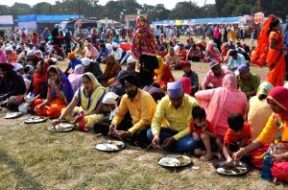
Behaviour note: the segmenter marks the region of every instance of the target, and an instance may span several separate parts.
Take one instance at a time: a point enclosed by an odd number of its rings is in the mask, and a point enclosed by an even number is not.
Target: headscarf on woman
[[[212,125],[215,134],[221,138],[223,138],[226,131],[228,127],[227,119],[231,114],[236,113],[240,113],[246,116],[247,107],[248,109],[247,98],[244,93],[237,89],[237,80],[234,74],[227,74],[223,79],[222,87],[220,87],[213,89],[199,91],[194,95],[199,102],[205,108],[207,115],[207,119]]]
[[[63,92],[67,102],[66,103],[66,104],[70,102],[72,100],[73,96],[74,95],[73,90],[69,81],[65,74],[56,66],[53,65],[48,67],[47,76],[48,81],[49,79],[49,72],[54,72],[58,74],[56,81],[55,81],[57,85],[59,85],[61,93],[62,92]],[[48,86],[48,92],[50,95],[50,97],[57,97],[55,89],[53,89]]]
[[[118,74],[121,70],[121,66],[120,65],[115,59],[112,55],[105,57],[105,63],[106,65],[105,69],[104,74],[103,73],[105,79],[106,85],[107,86],[108,86],[114,82]]]
[[[39,94],[41,98],[45,98],[47,94],[47,73],[49,65],[42,59],[41,61],[40,59],[40,68],[36,69],[36,70],[33,75],[32,84],[30,87],[29,91],[33,91],[33,92],[35,96]]]
[[[131,51],[135,58],[139,59],[142,53],[155,54],[156,54],[156,43],[155,41],[153,32],[144,16],[138,16],[136,19],[136,30],[133,37]]]
[[[72,73],[68,76],[68,80],[70,81],[72,88],[74,92],[81,86],[81,82],[82,74],[84,73],[84,69],[83,65],[77,65],[75,68],[74,72]]]
[[[91,81],[93,86],[93,90],[92,94],[89,95],[86,91],[84,87],[81,87],[76,93],[78,94],[74,94],[80,99],[81,108],[80,108],[84,113],[84,115],[88,115],[95,111],[98,106],[103,98],[106,92],[106,89],[102,86],[101,85],[93,74],[89,72],[86,73],[81,76],[83,77],[81,78],[86,77]]]
[[[163,89],[165,89],[167,85],[168,82],[174,82],[175,80],[175,79],[168,64],[164,63],[164,61],[162,57],[158,55],[156,56],[157,58],[159,67],[156,69],[154,71],[156,79],[156,81],[160,86]]]
[[[183,91],[184,93],[188,95],[190,95],[192,86],[191,81],[188,77],[182,77],[178,80],[182,83]]]
[[[266,62],[266,60],[269,48],[269,38],[270,24],[276,20],[277,19],[279,19],[274,15],[270,15],[266,21],[265,21],[261,30],[259,34],[257,45],[255,49],[252,53],[251,58],[251,63],[254,64],[255,64],[261,67],[265,66]]]

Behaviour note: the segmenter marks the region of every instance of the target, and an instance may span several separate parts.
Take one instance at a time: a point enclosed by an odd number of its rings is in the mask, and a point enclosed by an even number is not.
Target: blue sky
[[[184,1],[182,0],[136,0],[141,4],[145,4],[154,5],[162,3],[167,9],[171,9],[175,7],[176,3],[179,2]],[[46,2],[53,3],[56,1],[54,0],[5,0],[7,1],[1,0],[0,4],[5,5],[11,6],[12,5],[16,2],[21,3],[26,3],[30,5],[32,5],[36,4],[40,2]],[[199,6],[202,6],[203,5],[205,0],[192,0],[192,2],[196,2]],[[100,4],[104,5],[110,0],[99,0]],[[215,0],[207,0],[207,3],[215,3]],[[79,0],[81,1],[83,0]],[[189,0],[185,0],[187,1]]]

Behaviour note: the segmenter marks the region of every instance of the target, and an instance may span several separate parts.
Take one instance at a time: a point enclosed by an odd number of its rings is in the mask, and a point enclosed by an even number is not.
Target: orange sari
[[[283,86],[284,84],[286,72],[285,58],[282,50],[272,49],[270,46],[268,52],[267,56],[266,61],[269,67],[269,71],[267,75],[266,81],[270,83],[275,87],[276,86]],[[269,41],[274,40],[279,48],[282,48],[284,45],[284,41],[282,35],[280,31],[272,31],[269,36]]]

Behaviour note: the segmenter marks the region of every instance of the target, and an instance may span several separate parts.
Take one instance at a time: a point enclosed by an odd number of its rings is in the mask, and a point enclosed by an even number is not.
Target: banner
[[[13,16],[11,15],[4,15],[0,16],[0,25],[13,25]]]

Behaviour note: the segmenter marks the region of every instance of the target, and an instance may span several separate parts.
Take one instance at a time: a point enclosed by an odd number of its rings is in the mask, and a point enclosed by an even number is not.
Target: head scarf
[[[89,78],[92,83],[93,89],[92,95],[87,93],[84,87],[81,87],[78,91],[77,97],[78,96],[80,100],[81,108],[84,112],[85,114],[89,114],[96,110],[96,109],[102,100],[106,92],[106,89],[102,86],[101,85],[93,74],[89,72],[87,72],[81,76],[83,77],[81,78],[85,77]]]
[[[279,19],[274,15],[270,15],[266,21],[264,23],[259,35],[257,45],[251,56],[251,63],[259,66],[262,67],[266,64],[266,60],[268,52],[269,46],[269,38],[270,24],[276,20],[277,19]]]
[[[121,66],[120,65],[111,54],[110,56],[106,57],[105,62],[106,65],[105,70],[103,74],[105,78],[106,82],[107,81],[110,79],[115,77],[116,78],[118,74],[121,69]]]
[[[237,80],[234,74],[227,74],[223,79],[222,86],[229,89],[234,90],[232,89],[237,89]]]
[[[134,34],[132,42],[131,51],[135,58],[139,60],[142,53],[155,54],[156,54],[156,44],[152,30],[149,25],[145,17],[143,16],[138,16],[136,19],[136,30]]]
[[[84,66],[80,64],[81,65],[77,65],[75,68],[74,72],[68,76],[68,79],[70,82],[74,92],[81,86],[81,81],[82,75],[84,72]]]
[[[276,87],[271,90],[267,99],[271,100],[275,103],[280,107],[286,111],[288,111],[288,89],[285,88],[280,86],[278,86]]]
[[[64,93],[65,96],[67,101],[66,103],[68,103],[72,100],[74,93],[71,85],[68,79],[64,73],[56,66],[53,65],[48,67],[47,78],[48,80],[49,76],[49,72],[56,72],[57,76],[56,84],[59,83],[58,85],[60,86],[60,91]],[[55,89],[50,89],[52,88],[48,87],[48,92],[49,92],[51,97],[56,97],[56,93]]]
[[[264,81],[265,82],[262,82],[259,86],[257,90],[257,95],[263,94],[268,95],[271,90],[273,89],[273,85],[268,82]]]
[[[127,72],[124,76],[120,78],[120,82],[122,86],[123,87],[125,83],[125,81],[138,87],[140,87],[140,83],[137,77],[134,73],[131,73]]]
[[[192,86],[191,81],[188,77],[182,77],[178,80],[182,83],[183,91],[184,93],[189,95],[191,94],[191,90]]]
[[[117,104],[117,100],[119,97],[118,95],[113,92],[108,92],[103,98],[102,102],[103,104],[114,105],[116,106]]]
[[[4,51],[0,49],[0,63],[7,63],[7,57],[5,51]]]
[[[76,56],[75,52],[70,52],[69,54],[68,52],[68,57],[71,61],[71,59],[75,59],[76,57]]]
[[[181,82],[179,81],[174,81],[176,82],[171,82],[167,83],[167,94],[169,97],[176,98],[183,96],[184,92],[183,90],[183,86]]]
[[[33,92],[35,96],[39,94],[42,94],[44,98],[45,97],[44,93],[48,92],[47,91],[47,76],[48,66],[49,66],[44,60],[40,60],[41,65],[41,69],[40,71],[36,70],[33,75],[33,83],[32,81]]]

